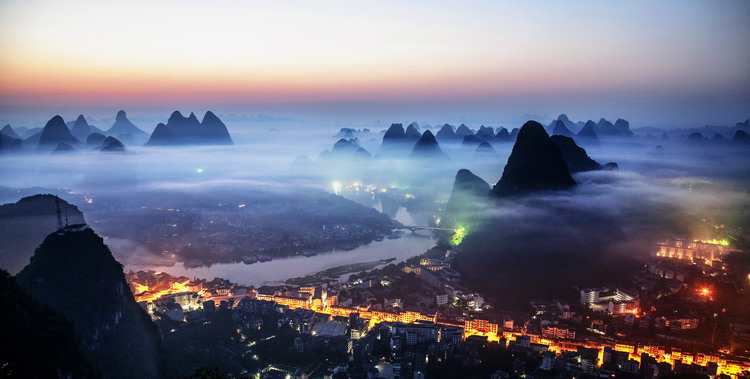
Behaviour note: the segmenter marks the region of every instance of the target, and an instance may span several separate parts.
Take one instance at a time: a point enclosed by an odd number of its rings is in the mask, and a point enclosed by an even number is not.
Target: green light
[[[456,229],[455,229],[453,234],[451,238],[451,244],[456,245],[457,245],[461,244],[465,236],[465,228],[461,227],[460,227]]]
[[[199,168],[195,171],[197,171],[197,173],[202,173],[204,171],[203,168]]]

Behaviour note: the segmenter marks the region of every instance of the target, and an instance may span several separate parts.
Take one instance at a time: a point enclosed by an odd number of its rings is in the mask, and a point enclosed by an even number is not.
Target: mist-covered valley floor
[[[176,146],[162,147],[127,145],[125,153],[106,153],[82,149],[75,153],[60,154],[20,151],[1,155],[0,203],[12,203],[27,195],[50,192],[77,206],[88,224],[106,240],[118,260],[125,264],[204,266],[214,264],[322,252],[335,248],[348,249],[387,237],[404,225],[392,219],[399,210],[408,212],[414,225],[464,229],[465,239],[457,246],[450,246],[450,233],[436,232],[437,242],[463,252],[456,265],[471,285],[494,295],[499,303],[515,294],[518,299],[531,297],[562,283],[569,285],[584,275],[595,281],[615,280],[618,272],[626,276],[632,258],[650,255],[655,243],[674,235],[698,239],[729,238],[740,248],[747,245],[750,174],[750,147],[736,144],[690,143],[683,134],[675,133],[668,140],[637,134],[631,138],[603,139],[600,144],[582,144],[589,156],[600,164],[617,162],[618,170],[597,170],[572,174],[578,185],[574,189],[501,199],[479,197],[459,222],[445,212],[458,169],[468,169],[492,186],[500,179],[515,140],[491,138],[489,150],[478,141],[436,139],[441,154],[415,152],[414,143],[427,129],[440,137],[439,127],[420,128],[413,140],[384,142],[385,128],[339,130],[334,126],[276,122],[268,124],[228,123],[234,146]],[[520,295],[512,283],[526,283],[528,291]],[[16,263],[11,271],[20,270],[22,263]]]

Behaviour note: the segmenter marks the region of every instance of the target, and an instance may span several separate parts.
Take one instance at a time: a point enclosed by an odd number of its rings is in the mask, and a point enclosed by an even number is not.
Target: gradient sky
[[[750,116],[750,1],[410,1],[355,2],[351,1],[158,1],[148,0],[106,1],[0,0],[0,122],[25,114],[62,111],[106,116],[121,108],[137,112],[167,112],[174,109],[199,110],[208,108],[241,113],[273,113],[281,116],[386,119],[393,116],[438,122],[441,117],[464,117],[481,120],[502,120],[528,113],[553,117],[564,111],[574,119],[628,117],[635,125],[692,126],[707,124],[732,124]]]

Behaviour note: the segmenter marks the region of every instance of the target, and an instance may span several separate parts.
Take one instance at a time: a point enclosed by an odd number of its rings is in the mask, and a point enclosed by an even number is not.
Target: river
[[[400,239],[384,239],[380,241],[373,241],[365,245],[347,251],[343,250],[334,250],[327,252],[323,252],[311,257],[299,256],[275,259],[271,261],[251,264],[238,263],[214,264],[208,267],[187,268],[180,264],[169,266],[126,265],[124,270],[151,270],[167,272],[171,275],[193,277],[210,280],[217,277],[229,280],[234,283],[257,286],[278,283],[291,278],[309,275],[334,267],[343,265],[374,261],[382,259],[395,258],[392,263],[398,263],[424,252],[434,246],[435,242],[430,231],[418,231],[414,233],[406,231]],[[396,218],[400,221],[412,221],[405,219],[409,214],[401,210]]]

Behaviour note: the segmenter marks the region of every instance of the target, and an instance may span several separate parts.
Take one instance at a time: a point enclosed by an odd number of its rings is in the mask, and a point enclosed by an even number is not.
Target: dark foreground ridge
[[[102,239],[82,223],[50,234],[37,249],[29,264],[17,276],[18,284],[35,298],[72,322],[75,334],[81,339],[86,353],[93,365],[107,378],[159,378],[158,339],[157,330],[144,310],[136,303],[125,279],[121,264],[116,261]]]

